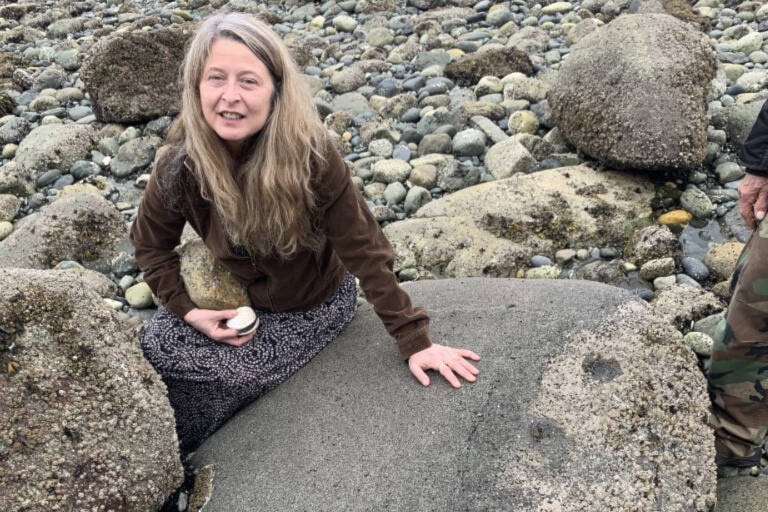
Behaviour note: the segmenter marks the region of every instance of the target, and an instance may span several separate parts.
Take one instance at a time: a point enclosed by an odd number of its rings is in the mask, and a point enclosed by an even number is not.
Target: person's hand
[[[751,174],[747,174],[743,179],[738,189],[739,197],[739,210],[746,223],[749,228],[754,230],[759,222],[763,219],[768,211],[768,177],[755,175]]]
[[[225,325],[225,321],[236,316],[237,311],[233,309],[220,311],[195,308],[189,311],[184,317],[184,321],[192,326],[199,331],[216,341],[235,346],[240,346],[250,341],[255,336],[255,331],[243,336],[238,335],[237,330],[229,328]]]
[[[460,388],[461,384],[456,374],[469,382],[474,382],[480,371],[466,359],[477,361],[481,358],[472,351],[464,349],[457,349],[442,345],[434,344],[429,347],[410,356],[408,363],[410,371],[422,385],[428,386],[431,381],[424,370],[436,370],[455,388]]]

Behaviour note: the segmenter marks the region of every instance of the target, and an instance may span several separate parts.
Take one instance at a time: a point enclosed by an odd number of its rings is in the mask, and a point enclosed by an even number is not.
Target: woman
[[[204,21],[191,41],[182,67],[182,109],[169,135],[170,148],[157,163],[130,234],[145,280],[163,304],[146,328],[142,341],[143,352],[167,384],[183,451],[191,451],[239,409],[289,377],[342,331],[356,313],[356,291],[353,273],[417,379],[425,386],[430,382],[424,370],[436,370],[455,387],[460,387],[458,376],[472,383],[479,371],[468,361],[480,359],[474,352],[431,343],[426,310],[414,307],[393,274],[393,251],[350,178],[349,171],[317,116],[312,96],[279,36],[261,21],[244,14],[216,15]],[[199,309],[189,298],[180,275],[179,257],[174,251],[186,221],[195,229],[215,257],[244,285],[261,321],[256,332],[241,336],[224,324],[237,312]]]

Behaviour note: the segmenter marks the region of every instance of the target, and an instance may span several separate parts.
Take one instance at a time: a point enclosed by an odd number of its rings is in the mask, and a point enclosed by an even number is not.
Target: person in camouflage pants
[[[748,172],[739,186],[739,209],[748,227],[754,230],[737,263],[731,282],[732,295],[726,317],[716,333],[708,379],[712,408],[711,424],[714,428],[716,457],[719,476],[768,473],[765,460],[761,461],[768,431],[768,221],[764,221],[768,207],[768,101],[763,107],[739,155]]]
[[[716,462],[718,466],[729,466],[752,469],[760,464],[762,449],[768,430],[768,222],[763,222],[754,234],[740,256],[731,284],[733,294],[726,319],[722,322],[716,334],[709,377],[709,386],[712,403],[712,423],[715,429]]]

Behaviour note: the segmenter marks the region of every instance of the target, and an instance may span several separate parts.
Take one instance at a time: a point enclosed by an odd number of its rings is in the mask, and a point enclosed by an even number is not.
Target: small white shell
[[[247,306],[237,307],[237,315],[226,322],[226,325],[230,328],[237,330],[239,335],[245,335],[251,333],[258,327],[259,319],[253,309]]]

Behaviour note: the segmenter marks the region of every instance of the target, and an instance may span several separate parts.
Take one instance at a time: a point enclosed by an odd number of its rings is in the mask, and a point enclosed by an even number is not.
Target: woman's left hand
[[[480,357],[470,350],[454,348],[433,343],[431,346],[412,355],[408,362],[411,373],[424,386],[429,386],[430,380],[425,371],[430,369],[438,371],[454,388],[460,388],[461,384],[456,374],[469,382],[474,382],[480,371],[467,360],[479,361]]]

